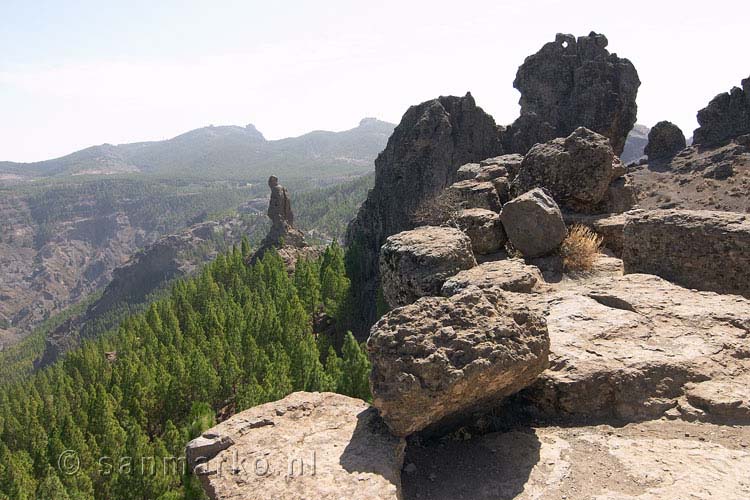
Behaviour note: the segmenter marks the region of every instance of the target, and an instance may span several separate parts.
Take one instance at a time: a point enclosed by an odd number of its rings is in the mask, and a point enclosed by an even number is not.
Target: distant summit
[[[0,174],[6,173],[27,177],[57,177],[81,175],[144,174],[170,177],[229,178],[257,181],[265,180],[271,171],[290,179],[299,178],[322,178],[362,174],[372,171],[374,158],[384,147],[395,125],[369,117],[361,120],[356,128],[340,132],[316,131],[297,137],[268,141],[252,123],[245,126],[209,126],[192,130],[167,140],[116,145],[106,144],[90,147],[60,158],[31,163],[0,162]]]

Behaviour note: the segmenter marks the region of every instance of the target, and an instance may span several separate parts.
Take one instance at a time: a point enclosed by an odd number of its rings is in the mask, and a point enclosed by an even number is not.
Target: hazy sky
[[[33,161],[62,155],[93,144],[162,139],[208,124],[253,124],[270,139],[296,135],[315,129],[340,130],[354,127],[366,115],[397,122],[408,106],[436,96],[472,92],[478,104],[504,125],[517,118],[519,93],[511,86],[518,66],[560,31],[582,36],[592,30],[608,35],[610,50],[633,61],[643,82],[638,95],[639,122],[649,125],[666,118],[679,124],[689,136],[697,125],[694,114],[718,93],[726,91],[750,75],[747,32],[750,2],[741,0],[682,1],[630,0],[617,2],[532,0],[496,1],[281,1],[82,1],[0,0],[0,160]]]

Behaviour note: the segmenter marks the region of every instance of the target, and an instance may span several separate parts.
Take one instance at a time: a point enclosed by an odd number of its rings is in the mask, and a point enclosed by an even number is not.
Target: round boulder
[[[644,152],[650,160],[659,159],[667,159],[672,157],[682,150],[686,148],[686,140],[684,135],[678,126],[668,121],[663,121],[656,124],[650,131],[648,137],[648,143]]]
[[[507,235],[514,247],[526,257],[539,257],[552,252],[559,246],[567,235],[567,230],[560,209],[554,199],[542,189],[536,188],[515,198],[504,205],[500,218]]]
[[[490,210],[478,208],[460,210],[457,219],[457,223],[460,229],[467,234],[471,241],[473,251],[477,254],[490,254],[499,251],[508,240],[500,220],[499,214]]]
[[[416,229],[399,233],[388,238],[381,248],[380,257],[380,274],[383,293],[386,300],[391,307],[398,307],[410,304],[423,296],[438,296],[445,280],[463,270],[476,266],[471,241],[467,235],[455,228],[425,226]]]

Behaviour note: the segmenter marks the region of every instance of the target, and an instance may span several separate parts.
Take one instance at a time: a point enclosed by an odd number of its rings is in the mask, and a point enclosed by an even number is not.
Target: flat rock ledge
[[[248,409],[209,430],[187,446],[188,463],[198,476],[207,495],[213,500],[236,499],[251,500],[282,499],[330,499],[395,500],[401,498],[401,471],[405,446],[404,440],[391,435],[375,410],[363,401],[332,393],[296,392],[281,400]]]

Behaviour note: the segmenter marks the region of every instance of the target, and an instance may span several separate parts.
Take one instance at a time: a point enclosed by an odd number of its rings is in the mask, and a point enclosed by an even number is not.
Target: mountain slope
[[[210,126],[188,132],[168,140],[117,145],[106,144],[87,148],[60,158],[31,163],[0,162],[0,173],[37,177],[58,177],[74,175],[97,175],[123,173],[139,173],[166,176],[178,175],[205,178],[237,178],[259,180],[266,176],[269,169],[283,177],[328,177],[367,173],[375,157],[383,148],[395,125],[370,118],[364,118],[356,128],[341,132],[316,131],[297,137],[269,141],[253,126]]]

